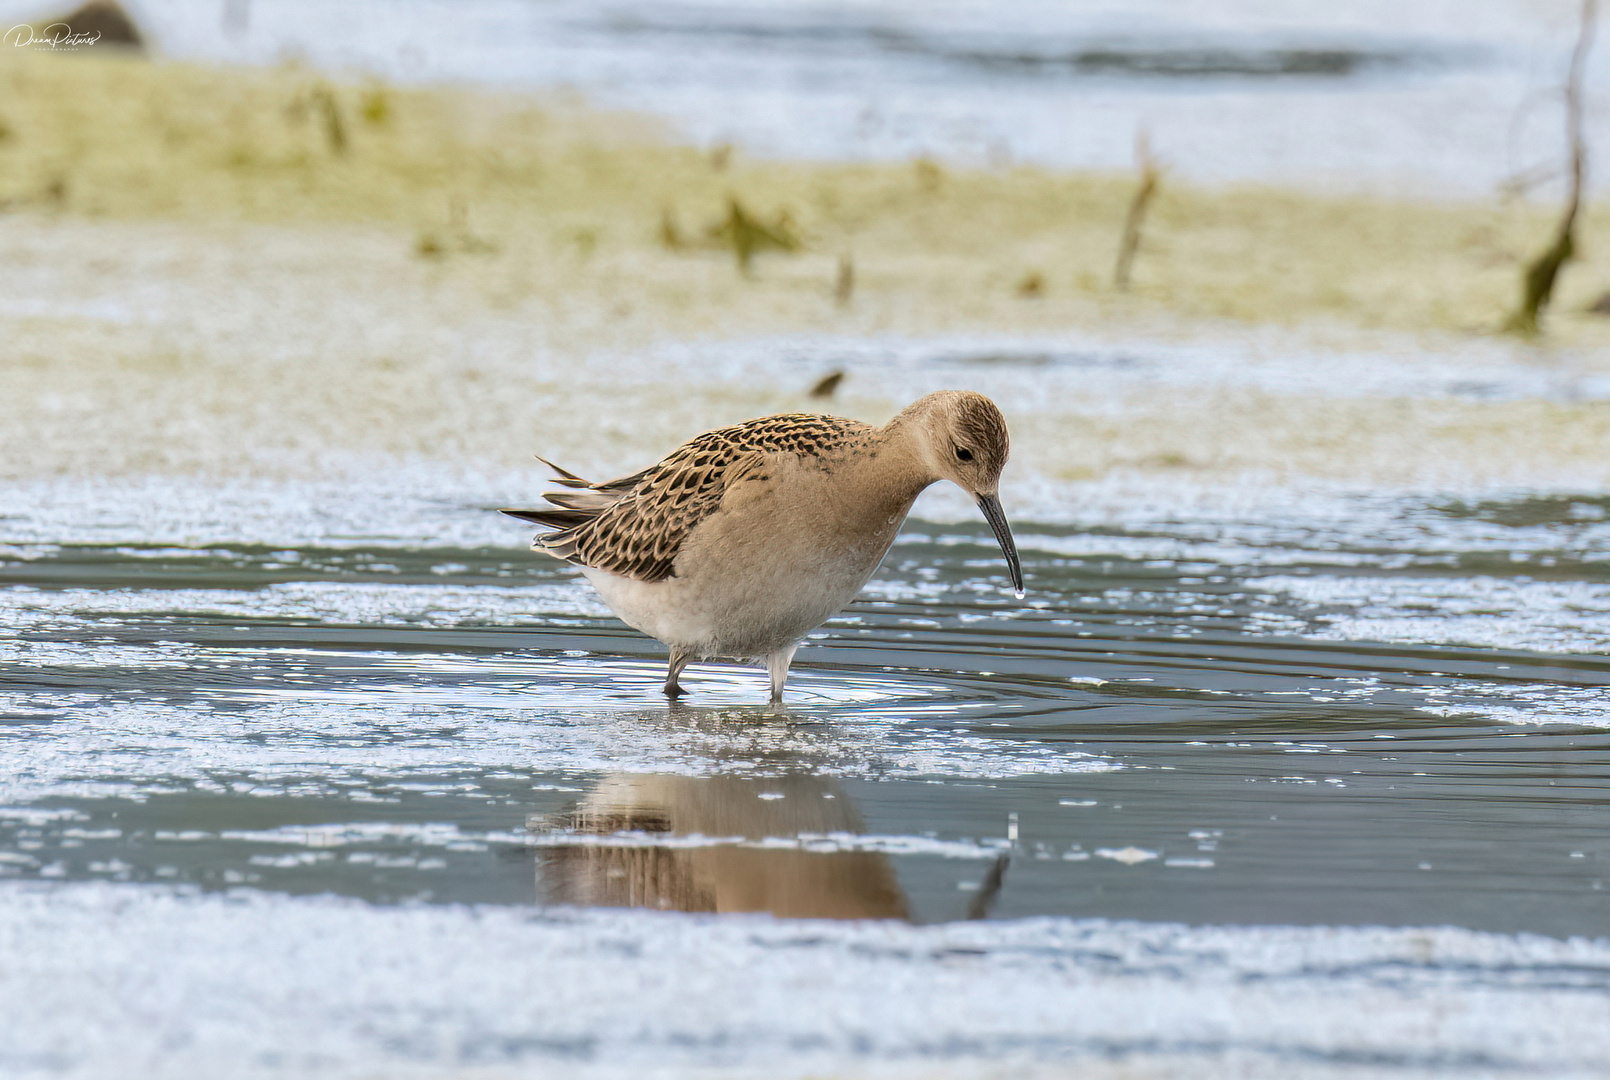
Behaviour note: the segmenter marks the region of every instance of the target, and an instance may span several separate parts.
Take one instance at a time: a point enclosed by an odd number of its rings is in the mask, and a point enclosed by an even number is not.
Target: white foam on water
[[[1610,586],[1586,581],[1557,581],[1465,575],[1433,576],[1419,574],[1358,577],[1295,577],[1273,576],[1256,579],[1257,586],[1283,594],[1316,612],[1310,617],[1317,626],[1308,636],[1331,640],[1373,641],[1458,645],[1545,652],[1594,654],[1610,651]]]
[[[569,773],[634,771],[708,775],[718,772],[813,769],[828,776],[980,778],[1101,772],[1123,767],[1119,761],[1026,738],[982,737],[942,724],[972,706],[939,694],[941,689],[908,678],[796,674],[787,717],[762,706],[764,674],[700,665],[684,677],[699,695],[699,707],[655,705],[662,666],[594,657],[488,658],[351,653],[347,661],[373,670],[351,689],[327,688],[283,670],[264,683],[229,681],[255,662],[286,662],[286,651],[238,649],[223,658],[217,684],[192,674],[183,691],[126,696],[79,692],[0,691],[0,710],[47,715],[52,721],[7,744],[7,768],[0,778],[0,803],[25,803],[51,797],[141,797],[178,788],[268,796],[345,794],[354,779],[366,787],[502,768]],[[443,679],[448,674],[475,675],[467,684]],[[330,664],[332,653],[306,654]]]
[[[1610,1056],[1610,941],[1511,936],[1447,928],[1211,927],[1057,919],[919,927],[889,922],[796,922],[756,916],[696,916],[633,911],[370,905],[331,897],[289,897],[242,890],[208,896],[144,885],[0,886],[1,1070],[12,1076],[161,1078],[184,1076],[442,1077],[941,1076],[1108,1076],[1278,1077],[1504,1075],[1598,1078]]]
[[[6,537],[11,548],[58,548],[62,545],[136,546],[132,552],[173,547],[194,549],[255,545],[293,549],[308,546],[337,550],[402,544],[416,548],[523,548],[529,544],[532,528],[493,511],[517,488],[513,477],[491,479],[462,470],[419,462],[388,468],[377,478],[372,459],[331,461],[332,479],[211,478],[155,475],[115,478],[54,478],[0,483],[0,505],[6,506]],[[534,479],[522,476],[518,483],[529,490]]]
[[[151,839],[160,842],[187,842],[236,841],[327,850],[400,841],[413,846],[456,850],[485,849],[489,844],[531,848],[649,848],[682,850],[714,847],[801,851],[809,853],[871,852],[902,856],[931,856],[949,859],[994,859],[1012,846],[1006,839],[948,840],[925,836],[805,831],[790,835],[748,837],[633,831],[599,833],[551,828],[540,815],[528,819],[526,832],[467,830],[449,822],[410,823],[369,821],[287,826],[257,830],[154,832]],[[56,818],[24,818],[32,825]],[[0,807],[0,817],[21,816]],[[474,789],[473,783],[459,786]]]
[[[823,833],[803,832],[793,835],[752,838],[707,836],[700,834],[670,834],[630,831],[601,834],[562,830],[533,832],[526,840],[527,846],[542,848],[569,848],[573,847],[686,849],[724,847],[793,851],[821,854],[848,852],[869,852],[900,856],[935,856],[950,859],[995,859],[1011,848],[1010,841],[1004,839],[980,841],[939,839],[931,837],[907,835],[873,835],[842,832]]]
[[[523,548],[534,530],[494,509],[537,497],[545,475],[524,453],[538,449],[588,476],[623,475],[658,459],[701,428],[739,419],[732,410],[771,411],[800,405],[778,385],[807,384],[827,365],[854,372],[835,408],[876,422],[927,391],[963,386],[991,395],[1013,420],[1014,456],[1001,491],[1008,512],[1018,523],[1180,523],[1201,529],[1200,541],[1258,544],[1258,539],[1320,528],[1367,539],[1371,523],[1385,525],[1395,540],[1415,535],[1400,513],[1404,495],[1500,496],[1506,491],[1598,491],[1610,481],[1603,459],[1537,447],[1495,461],[1482,442],[1443,441],[1431,458],[1370,407],[1375,401],[1499,404],[1545,401],[1576,406],[1610,397],[1610,373],[1596,352],[1564,353],[1546,358],[1510,342],[1445,343],[1437,349],[1407,337],[1352,351],[1324,349],[1288,330],[1256,329],[1198,333],[1191,342],[1071,331],[1048,336],[954,335],[926,339],[813,336],[663,343],[628,353],[604,351],[568,359],[555,407],[583,416],[616,409],[623,394],[656,405],[630,422],[566,426],[564,446],[542,446],[517,433],[482,443],[451,461],[416,452],[324,448],[240,462],[233,430],[191,440],[197,475],[45,475],[0,482],[6,559],[74,543],[189,549],[236,544],[341,548],[402,544],[423,548]],[[1286,457],[1301,447],[1307,418],[1349,407],[1362,456],[1301,465],[1293,482]],[[473,362],[491,380],[529,383],[534,342],[500,325],[479,330]],[[1181,415],[1197,416],[1205,393],[1294,430],[1247,440],[1239,427],[1180,441]],[[972,502],[940,485],[919,504],[919,516],[958,522],[978,519]],[[166,327],[204,353],[238,351],[238,338],[181,320]],[[1183,452],[1190,468],[1161,470],[1145,461]],[[1115,450],[1092,425],[1115,425],[1126,433]],[[687,385],[699,392],[667,402],[664,385]],[[365,314],[376,325],[391,326],[397,312]],[[1461,527],[1477,535],[1502,528],[1470,521]],[[1205,531],[1222,525],[1233,531],[1221,539]]]
[[[609,617],[609,610],[580,579],[555,583],[523,586],[398,584],[312,581],[275,584],[253,589],[79,589],[45,590],[22,587],[0,588],[0,620],[10,633],[46,625],[65,616],[82,620],[103,620],[110,617],[181,614],[187,618],[288,619],[325,625],[405,625],[443,627],[474,625],[525,626],[550,624],[553,617],[590,618]]]
[[[1545,552],[1561,545],[1558,528],[1508,526],[1428,511],[1428,503],[1549,497],[1553,489],[1448,485],[1429,490],[1395,490],[1315,481],[1294,485],[1270,478],[1149,475],[1119,472],[1096,480],[1071,481],[1012,473],[1002,492],[1022,548],[1073,557],[1109,554],[1121,557],[1277,565],[1303,559],[1340,565],[1396,565],[1410,554],[1442,555],[1461,550]],[[74,478],[0,483],[0,502],[7,510],[4,560],[24,562],[59,556],[63,545],[110,546],[129,559],[229,556],[234,545],[293,549],[498,549],[517,559],[530,542],[531,528],[485,509],[532,479],[468,477],[452,469],[422,466],[392,470],[382,484],[370,476],[318,481],[260,479],[223,482],[193,477],[148,477],[121,482]],[[976,507],[959,491],[941,483],[922,495],[913,518],[933,524],[980,522]],[[1586,556],[1610,557],[1610,521],[1586,520],[1571,525],[1570,544]],[[1166,536],[1052,535],[1035,532],[1035,524],[1166,531]],[[1601,490],[1593,477],[1572,488],[1562,476],[1559,497]],[[530,553],[534,567],[553,568],[552,560]],[[977,542],[973,532],[948,542]]]
[[[1453,717],[1477,715],[1502,724],[1610,729],[1610,702],[1602,687],[1575,687],[1544,683],[1500,684],[1466,682],[1459,687],[1457,703],[1420,706],[1421,711],[1437,715]]]
[[[52,822],[78,820],[89,820],[88,816],[79,811],[70,809],[50,809],[31,807],[16,807],[0,806],[0,819],[19,822],[27,826],[37,827]]]

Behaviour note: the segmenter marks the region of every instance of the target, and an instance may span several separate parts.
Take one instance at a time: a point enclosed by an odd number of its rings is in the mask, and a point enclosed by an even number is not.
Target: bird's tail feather
[[[591,490],[567,492],[552,492],[543,494],[544,499],[553,505],[571,510],[597,512],[604,510],[619,500],[620,496]]]
[[[565,487],[578,488],[590,488],[594,486],[592,483],[538,455],[534,456],[556,474],[555,482]]]
[[[573,490],[544,493],[543,498],[556,509],[527,509],[504,508],[501,512],[514,517],[548,527],[556,531],[538,535],[532,545],[533,549],[564,560],[572,560],[576,553],[576,530],[625,497],[636,485],[644,473],[601,484],[594,484],[539,456],[538,460],[543,462],[556,476],[554,483]]]
[[[596,512],[570,509],[521,509],[505,508],[500,511],[510,516],[558,529],[569,529],[586,523],[596,516]]]

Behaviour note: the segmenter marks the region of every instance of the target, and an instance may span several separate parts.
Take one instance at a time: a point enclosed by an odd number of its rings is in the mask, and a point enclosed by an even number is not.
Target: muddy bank
[[[623,308],[670,334],[797,329],[875,330],[1046,329],[1174,318],[1471,333],[1491,331],[1514,300],[1520,264],[1546,236],[1549,213],[1525,202],[1346,198],[1256,187],[1195,188],[1166,176],[1149,217],[1129,293],[1111,287],[1119,237],[1135,184],[1133,176],[1058,173],[1034,168],[956,169],[929,162],[846,164],[760,160],[733,148],[678,145],[657,121],[590,110],[577,100],[448,88],[404,89],[371,81],[339,82],[304,68],[226,69],[101,56],[27,54],[1,61],[0,201],[12,211],[201,223],[246,222],[316,229],[361,224],[393,246],[396,274],[428,261],[442,278],[511,302],[560,290],[614,322]],[[1586,228],[1585,259],[1568,272],[1553,329],[1556,339],[1603,344],[1610,334],[1585,308],[1610,285],[1610,259],[1591,240],[1608,218],[1596,208]],[[735,198],[747,220],[798,245],[790,255],[750,233],[736,239],[760,245],[749,276],[737,271],[731,203]]]

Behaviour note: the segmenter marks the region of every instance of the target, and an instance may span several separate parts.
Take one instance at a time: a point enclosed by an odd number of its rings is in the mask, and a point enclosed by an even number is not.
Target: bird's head
[[[1008,459],[1010,447],[1006,422],[998,407],[986,396],[970,391],[943,391],[925,395],[896,418],[908,430],[919,457],[933,478],[952,481],[973,497],[991,526],[1007,560],[1016,592],[1023,593],[1022,573],[1015,545],[998,497],[1000,475]]]

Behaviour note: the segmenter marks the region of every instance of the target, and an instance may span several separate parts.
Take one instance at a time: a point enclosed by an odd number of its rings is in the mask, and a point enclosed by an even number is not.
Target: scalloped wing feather
[[[727,489],[776,453],[790,453],[800,457],[818,457],[865,439],[875,430],[865,423],[836,417],[783,413],[704,433],[679,447],[658,464],[635,474],[549,500],[573,513],[586,513],[588,519],[539,537],[533,547],[566,561],[653,583],[673,576],[675,559],[689,533],[718,508]]]

